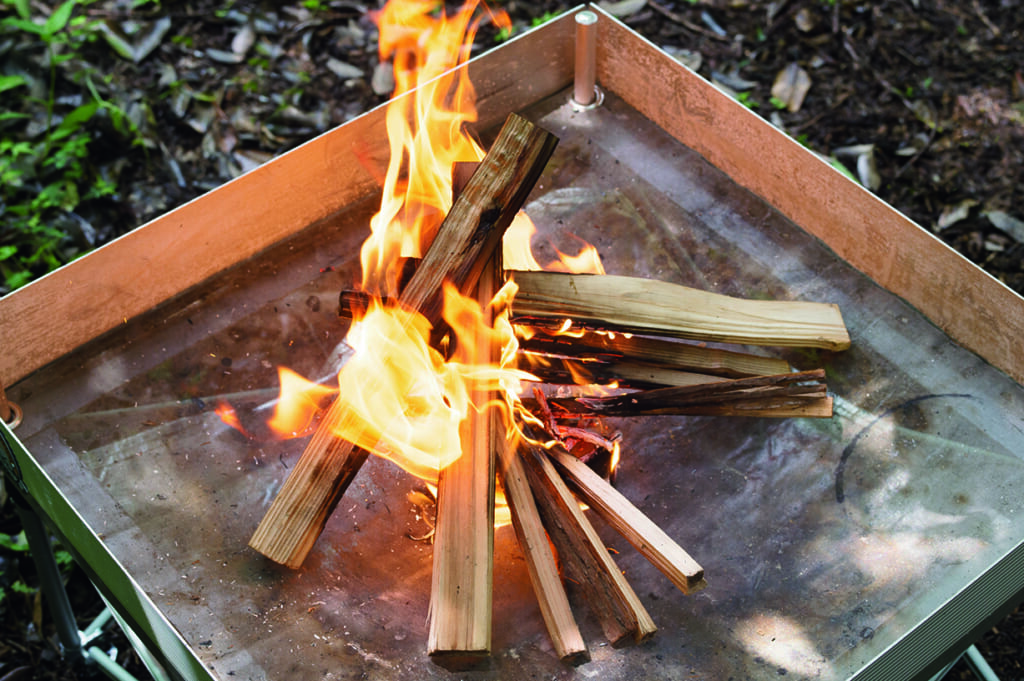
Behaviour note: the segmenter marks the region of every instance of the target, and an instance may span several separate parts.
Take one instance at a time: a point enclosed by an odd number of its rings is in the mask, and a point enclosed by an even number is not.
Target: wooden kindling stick
[[[585,501],[593,508],[646,558],[667,576],[671,582],[687,595],[706,587],[704,570],[690,555],[607,481],[557,443],[547,450],[548,456],[566,476]]]
[[[580,325],[643,334],[701,340],[760,345],[808,347],[842,351],[850,346],[850,338],[837,305],[802,301],[772,301],[740,299],[655,280],[609,275],[585,275],[514,270],[512,277],[520,287],[511,308],[513,321],[517,323],[558,325],[567,318]]]
[[[599,621],[606,638],[616,647],[644,641],[656,632],[655,624],[616,564],[594,528],[580,509],[577,501],[542,448],[523,439],[519,447],[530,484],[548,534],[557,549],[559,558],[570,576],[585,594],[585,600]]]
[[[525,557],[529,575],[540,607],[541,613],[556,653],[562,661],[572,664],[579,664],[589,660],[590,656],[573,615],[543,523],[541,519],[522,459],[513,447],[507,446],[499,450],[499,472],[511,515],[512,523],[518,542]]]
[[[635,362],[601,361],[588,361],[565,357],[540,356],[528,353],[520,355],[520,367],[545,383],[583,385],[616,383],[619,388],[634,387],[645,388],[692,385],[727,380],[721,377],[653,366]]]
[[[825,373],[823,369],[721,381],[697,385],[673,387],[634,392],[608,397],[586,397],[576,398],[577,402],[590,413],[605,416],[625,416],[686,413],[689,408],[734,403],[753,404],[758,401],[783,399],[796,402],[800,400],[815,401],[827,398],[827,389],[824,382]]]
[[[610,363],[633,363],[667,369],[734,378],[745,376],[778,374],[791,370],[785,360],[718,348],[713,348],[660,338],[588,332],[581,335],[552,335],[540,329],[518,326],[521,350],[537,353],[585,358]]]
[[[827,393],[823,370],[817,370],[733,379],[708,377],[708,382],[695,384],[629,392],[612,396],[553,397],[548,400],[556,417],[601,416],[702,415],[748,416],[767,418],[796,417],[828,418],[832,416],[833,399]],[[535,407],[535,400],[523,399],[524,405],[531,409]]]
[[[476,285],[484,265],[500,244],[501,238],[542,172],[557,142],[557,138],[513,113],[507,119],[495,142],[444,220],[418,268],[400,295],[399,303],[417,310],[433,323],[440,319],[442,282],[447,279],[465,291]],[[323,528],[329,515],[366,459],[366,453],[334,435],[336,423],[355,417],[336,400],[327,411],[302,455],[251,538],[249,545],[272,560],[294,568],[300,566]]]
[[[474,385],[470,389],[472,403],[469,414],[460,425],[461,456],[439,472],[428,639],[428,653],[440,664],[451,670],[470,669],[489,655],[491,642],[495,460],[496,451],[505,442],[505,430],[500,411],[490,403],[498,396],[484,386]],[[501,348],[495,346],[486,329],[479,328],[472,342],[459,344],[456,357],[467,365],[497,364]],[[476,298],[484,312],[483,322],[489,327],[494,323],[489,305],[501,283],[500,251],[495,251],[477,286]]]

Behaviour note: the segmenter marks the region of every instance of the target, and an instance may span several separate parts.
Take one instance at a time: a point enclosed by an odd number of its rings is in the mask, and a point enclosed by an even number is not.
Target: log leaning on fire
[[[403,290],[400,300],[404,305],[421,311],[431,321],[438,320],[441,307],[442,282],[447,279],[464,289],[475,285],[483,266],[498,246],[504,233],[539,177],[557,143],[557,138],[513,113],[507,120],[494,144],[443,222],[420,267]],[[339,420],[353,417],[336,401],[325,415],[303,454],[252,536],[249,545],[272,560],[294,568],[300,566],[321,532],[331,512],[358,471],[367,455],[334,435],[333,427]]]
[[[730,343],[843,350],[850,347],[850,338],[837,305],[811,302],[747,300],[699,290],[666,282],[624,276],[567,274],[551,272],[515,271],[512,276],[519,288],[512,305],[512,322],[557,325],[567,318],[580,325],[641,334]]]

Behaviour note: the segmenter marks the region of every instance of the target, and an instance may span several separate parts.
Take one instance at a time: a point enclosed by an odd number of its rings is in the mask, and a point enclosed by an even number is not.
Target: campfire
[[[502,492],[557,656],[576,664],[589,658],[563,583],[566,578],[577,584],[606,638],[615,646],[644,641],[657,628],[583,510],[584,504],[628,540],[686,595],[706,586],[701,565],[611,485],[621,443],[606,427],[604,417],[674,414],[763,417],[829,417],[833,409],[821,369],[797,371],[783,360],[753,354],[727,344],[844,349],[850,341],[837,307],[816,302],[743,300],[663,282],[605,273],[592,246],[543,268],[529,251],[532,225],[521,210],[556,147],[556,137],[512,113],[487,151],[473,138],[474,90],[465,73],[451,70],[466,60],[480,21],[507,22],[503,15],[469,4],[452,15],[433,16],[434,3],[394,0],[378,13],[381,58],[394,63],[396,90],[386,115],[392,159],[381,179],[382,201],[361,252],[362,281],[340,294],[340,315],[352,319],[347,341],[354,352],[339,374],[336,392],[282,371],[282,396],[272,425],[279,433],[312,437],[251,539],[249,545],[270,559],[296,569],[303,563],[330,515],[371,452],[436,486],[437,506],[427,652],[441,664],[463,668],[489,655],[496,486]]]

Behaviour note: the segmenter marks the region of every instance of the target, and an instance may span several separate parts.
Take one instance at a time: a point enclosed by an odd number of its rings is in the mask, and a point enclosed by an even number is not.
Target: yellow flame
[[[499,291],[487,312],[478,302],[445,285],[443,315],[454,336],[455,357],[449,358],[430,345],[431,324],[416,311],[379,302],[382,297],[397,298],[403,259],[423,254],[452,205],[452,169],[457,162],[480,161],[485,153],[466,131],[476,119],[475,93],[465,69],[458,69],[466,61],[481,18],[478,0],[472,0],[449,16],[435,0],[392,0],[374,16],[380,31],[379,60],[393,62],[396,87],[385,116],[391,158],[383,178],[381,208],[371,221],[371,233],[361,249],[362,287],[373,298],[364,315],[353,322],[347,340],[355,352],[338,375],[337,406],[331,413],[343,415],[330,423],[334,435],[389,459],[412,474],[435,485],[440,471],[461,455],[460,424],[472,410],[502,409],[508,425],[521,381],[536,378],[515,368],[517,346],[513,330],[504,312],[516,291],[512,281]],[[308,434],[331,391],[281,369],[282,398],[271,423],[274,430],[286,436]],[[535,228],[523,213],[515,219],[505,244],[524,243],[526,251],[506,264],[511,268],[540,269],[528,248]],[[561,256],[555,269],[604,272],[595,248],[589,247],[576,256]],[[499,25],[510,25],[506,15],[487,12],[484,16]],[[496,349],[480,353],[480,347]]]
[[[476,121],[475,92],[465,70],[452,71],[467,60],[480,19],[475,17],[478,1],[471,0],[449,18],[441,5],[431,0],[392,0],[375,16],[380,30],[379,60],[393,62],[396,87],[385,116],[391,157],[385,178],[381,209],[371,222],[371,236],[362,247],[363,286],[368,292],[394,296],[403,258],[419,256],[433,238],[451,205],[452,168],[457,161],[481,161],[485,152],[467,133],[466,125]],[[511,26],[506,15],[487,13],[499,25]],[[433,14],[440,6],[440,16]]]
[[[279,399],[275,405],[273,417],[268,421],[268,425],[279,437],[286,438],[300,437],[309,433],[314,423],[315,417],[326,401],[336,390],[309,381],[293,371],[284,367],[278,368],[280,390]]]
[[[510,270],[533,271],[543,270],[583,274],[606,274],[603,262],[596,247],[577,238],[582,243],[579,252],[575,255],[568,255],[555,247],[557,258],[544,266],[538,262],[533,252],[532,240],[537,231],[536,226],[525,212],[519,211],[503,238],[503,256],[505,267]]]

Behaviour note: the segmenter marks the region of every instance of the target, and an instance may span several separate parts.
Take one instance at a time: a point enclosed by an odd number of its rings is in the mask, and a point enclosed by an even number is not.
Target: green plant
[[[83,16],[75,16],[76,8],[93,0],[65,0],[47,16],[32,16],[33,7],[25,0],[2,0],[16,11],[0,21],[0,35],[19,43],[26,53],[42,51],[40,61],[47,70],[47,82],[34,87],[29,75],[10,74],[0,78],[0,92],[10,90],[21,97],[5,97],[0,123],[5,123],[0,136],[0,295],[75,258],[81,249],[66,234],[66,225],[80,225],[82,220],[75,212],[82,202],[108,196],[116,191],[114,184],[100,176],[88,159],[100,118],[110,123],[117,133],[136,139],[139,132],[122,109],[101,97],[89,68],[74,68],[75,78],[64,77],[66,67],[80,58],[80,49],[97,38],[96,23]],[[35,118],[44,121],[42,134],[30,132],[26,125]],[[79,95],[60,99],[57,94],[68,94],[68,90],[79,89]],[[77,100],[83,102],[74,106],[62,102]]]
[[[29,546],[24,531],[14,536],[0,532],[0,550],[5,550],[17,554],[29,554]],[[37,592],[39,588],[30,586],[22,579],[13,575],[3,575],[8,579],[2,580],[6,583],[10,579],[9,588],[13,593],[32,594]],[[54,557],[60,570],[65,574],[74,566],[74,560],[70,553],[56,545],[54,549]],[[6,599],[7,593],[5,589],[0,585],[0,602]]]
[[[741,92],[736,94],[736,98],[740,103],[749,108],[752,109],[759,107],[760,103],[754,99],[750,92]]]
[[[531,19],[531,27],[537,27],[559,16],[563,12],[556,12],[546,11],[541,16]]]
[[[0,533],[0,547],[12,551],[22,553],[26,553],[29,549],[24,530],[18,534],[13,536],[4,533]]]
[[[772,95],[769,101],[771,105],[775,108],[779,110],[783,110],[787,108],[787,103],[779,97]]]

